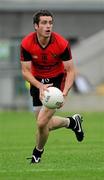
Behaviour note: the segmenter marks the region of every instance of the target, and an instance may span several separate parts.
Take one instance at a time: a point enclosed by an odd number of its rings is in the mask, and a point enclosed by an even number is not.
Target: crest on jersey
[[[38,59],[38,56],[36,55],[32,55],[32,58],[37,59]]]
[[[53,54],[52,52],[52,57],[54,58],[58,58],[58,55],[57,54]]]

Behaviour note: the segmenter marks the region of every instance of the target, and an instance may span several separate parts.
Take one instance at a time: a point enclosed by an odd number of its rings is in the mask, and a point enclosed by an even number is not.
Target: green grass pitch
[[[104,112],[88,112],[82,113],[84,120],[83,125],[85,133],[85,138],[82,143],[78,143],[73,132],[64,128],[51,132],[47,143],[45,147],[45,151],[43,155],[42,160],[40,164],[30,164],[26,158],[31,156],[32,150],[34,146],[35,142],[35,129],[36,131],[35,124],[34,115],[30,112],[0,112],[0,180],[103,180],[104,178]],[[61,111],[60,115],[64,116],[70,115],[67,113],[62,113]]]

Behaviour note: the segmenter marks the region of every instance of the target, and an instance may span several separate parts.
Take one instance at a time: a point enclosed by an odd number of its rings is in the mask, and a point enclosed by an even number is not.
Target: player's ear
[[[38,26],[35,22],[34,27],[34,29],[37,31]]]

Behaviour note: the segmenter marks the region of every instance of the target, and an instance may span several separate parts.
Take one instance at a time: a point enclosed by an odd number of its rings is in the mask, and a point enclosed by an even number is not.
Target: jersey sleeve
[[[70,47],[69,42],[68,44],[64,51],[60,56],[60,57],[63,61],[67,61],[72,59],[72,56]]]
[[[20,60],[23,61],[31,61],[32,57],[30,53],[21,45],[20,48]]]

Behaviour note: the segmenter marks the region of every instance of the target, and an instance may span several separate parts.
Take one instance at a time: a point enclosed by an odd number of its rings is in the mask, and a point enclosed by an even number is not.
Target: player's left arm
[[[75,69],[74,64],[72,58],[71,50],[69,41],[66,46],[66,47],[63,52],[60,56],[63,62],[65,71],[66,73],[65,85],[63,91],[63,95],[66,96],[67,96],[68,92],[71,88],[73,84],[75,77]]]
[[[65,96],[67,96],[68,92],[71,88],[73,84],[75,77],[75,69],[74,64],[72,59],[65,61],[63,61],[65,70],[66,72],[65,87],[64,85],[63,94]]]

